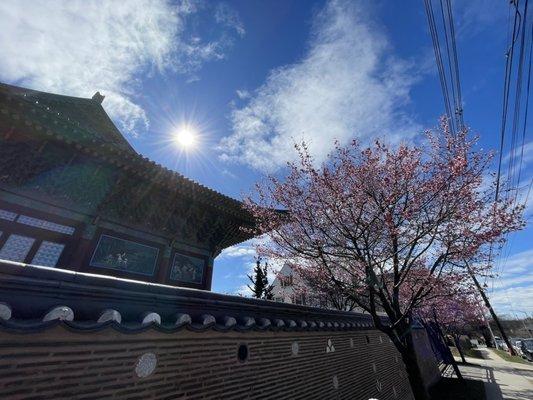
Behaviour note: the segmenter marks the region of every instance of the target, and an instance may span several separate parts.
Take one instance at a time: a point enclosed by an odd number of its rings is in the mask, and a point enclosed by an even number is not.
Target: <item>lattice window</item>
[[[56,243],[47,241],[43,241],[35,255],[32,261],[32,264],[37,265],[51,267],[55,267],[63,250],[65,246],[64,244]]]
[[[9,221],[13,221],[16,218],[17,214],[3,209],[0,209],[0,219],[4,219]]]
[[[33,238],[20,235],[12,234],[8,238],[4,245],[0,251],[0,259],[1,259],[19,262],[24,262],[25,259],[32,246],[35,241]]]
[[[21,215],[16,222],[23,224],[40,228],[64,234],[71,235],[74,233],[75,229],[72,227],[37,218],[31,217],[25,215]]]

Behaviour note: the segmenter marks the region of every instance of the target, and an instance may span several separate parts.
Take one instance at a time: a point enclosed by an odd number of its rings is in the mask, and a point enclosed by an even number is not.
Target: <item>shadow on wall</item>
[[[441,378],[441,374],[438,365],[438,361],[429,340],[429,338],[424,328],[413,328],[413,336],[415,343],[415,349],[422,376],[426,389],[428,389],[437,384]]]

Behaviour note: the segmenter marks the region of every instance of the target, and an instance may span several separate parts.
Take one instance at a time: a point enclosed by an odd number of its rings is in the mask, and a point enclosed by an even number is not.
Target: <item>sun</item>
[[[197,145],[198,137],[198,133],[197,129],[193,126],[185,124],[178,127],[173,136],[175,143],[183,149],[187,150],[193,148]]]

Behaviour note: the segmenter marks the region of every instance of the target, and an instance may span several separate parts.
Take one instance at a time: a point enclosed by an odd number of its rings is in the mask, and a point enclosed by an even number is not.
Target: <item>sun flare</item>
[[[194,148],[197,143],[198,136],[198,132],[193,126],[189,125],[182,125],[175,131],[174,136],[174,140],[177,145],[184,149],[189,149]]]

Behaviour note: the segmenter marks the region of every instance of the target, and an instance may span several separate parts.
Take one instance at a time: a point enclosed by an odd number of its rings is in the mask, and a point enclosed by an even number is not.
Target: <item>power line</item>
[[[439,9],[444,38],[445,47],[445,51],[441,50],[439,30],[437,26],[432,0],[424,0],[426,14],[437,66],[450,132],[454,134],[458,131],[464,128],[459,66],[453,14],[450,0],[439,0],[440,9]]]
[[[523,160],[524,150],[526,135],[526,130],[528,118],[529,98],[530,92],[531,74],[533,42],[533,25],[532,25],[529,47],[527,80],[526,91],[525,113],[524,118],[522,134],[521,143],[521,148],[519,166],[518,170],[517,187],[518,188],[520,184],[523,164]]]
[[[502,117],[500,133],[500,147],[498,165],[496,182],[495,199],[496,203],[498,201],[500,192],[501,170],[502,165],[505,136],[510,90],[510,84],[512,75],[512,71],[514,48],[515,43],[517,39],[519,28],[520,30],[521,16],[518,6],[518,0],[512,2],[515,8],[515,12],[513,26],[513,30],[511,42],[506,53],[506,61],[504,77],[503,96],[502,113]]]
[[[461,88],[460,82],[459,67],[455,34],[455,30],[452,10],[450,0],[445,0],[446,4],[450,37],[451,41],[451,58],[450,56],[450,52],[448,52],[448,58],[449,64],[453,64],[453,69],[455,73],[452,81],[455,86],[454,95],[455,115],[459,129],[463,129],[464,127],[462,103]],[[441,1],[441,8],[442,6],[442,0]]]
[[[500,136],[500,150],[495,201],[497,202],[500,189],[500,183],[502,162],[506,129],[507,117],[513,72],[513,60],[514,48],[516,41],[520,36],[518,67],[517,65],[514,99],[514,108],[511,132],[507,180],[507,194],[513,192],[512,203],[516,202],[522,189],[520,185],[522,174],[524,148],[526,140],[526,132],[528,121],[528,113],[531,82],[531,73],[533,38],[533,26],[529,29],[528,22],[528,0],[524,0],[523,15],[520,11],[519,0],[511,1],[510,11],[514,6],[514,20],[512,37],[508,39],[509,44],[507,54],[504,85],[502,112],[502,122]],[[511,253],[512,241],[512,236],[504,255],[499,261],[497,269],[498,273],[502,273]],[[523,121],[521,121],[523,92],[524,70],[526,61],[528,63],[527,72],[527,81],[525,95],[525,109]],[[522,123],[519,161],[517,166],[517,158],[519,134],[521,122]],[[525,196],[525,204],[528,201],[532,180]],[[525,52],[528,46],[530,51]],[[529,46],[527,42],[529,38]]]
[[[449,128],[452,133],[455,133],[455,126],[450,98],[446,74],[443,61],[438,32],[436,24],[431,0],[424,0],[426,14],[428,19],[428,24],[433,47],[442,91],[443,95],[445,108],[448,119]]]
[[[525,43],[526,35],[528,0],[525,1],[525,2],[522,20],[522,27],[520,35],[520,49],[516,81],[515,96],[513,121],[511,133],[511,138],[510,153],[508,169],[508,180],[511,190],[514,183],[514,178],[516,170],[515,162],[516,158],[516,142],[520,125],[520,117],[522,93],[522,89],[523,73],[526,45]],[[518,190],[518,181],[516,184],[516,190]]]

